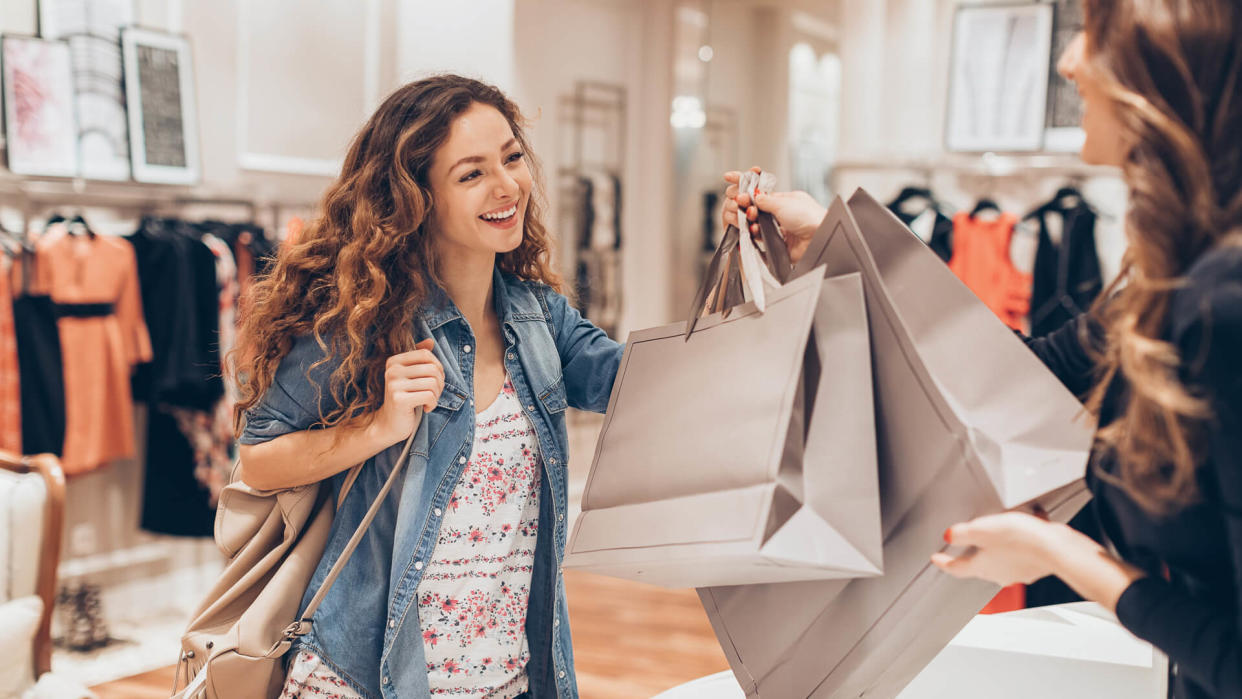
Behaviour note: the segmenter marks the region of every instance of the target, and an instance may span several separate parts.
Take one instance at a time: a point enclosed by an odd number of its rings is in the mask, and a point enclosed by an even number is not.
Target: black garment
[[[1080,195],[1073,206],[1063,207],[1059,198],[1042,206],[1026,217],[1037,221],[1039,226],[1039,238],[1034,266],[1030,318],[1032,337],[1041,337],[1061,327],[1073,317],[1086,311],[1104,288],[1095,238],[1097,215]],[[1060,245],[1053,242],[1048,230],[1047,219],[1049,215],[1061,216],[1063,225]]]
[[[179,429],[176,420],[170,415],[153,406],[148,406],[148,416],[142,515],[140,526],[145,530],[174,536],[212,537],[214,531],[215,508],[210,505],[210,492],[194,477],[194,455],[192,447]]]
[[[128,238],[134,248],[137,261],[145,320],[150,333],[153,351],[153,361],[137,367],[132,381],[134,399],[152,404],[165,404],[210,411],[224,393],[218,345],[219,323],[219,303],[214,256],[210,249],[186,232],[173,229],[174,225],[148,223]]]
[[[937,209],[934,213],[935,219],[933,226],[931,239],[926,243],[946,264],[952,257],[953,253],[952,237],[953,233],[953,221]],[[889,208],[905,225],[909,226],[926,211],[911,215],[899,207]]]
[[[152,340],[153,360],[136,368],[133,383],[134,400],[145,402],[148,408],[146,467],[141,527],[157,533],[187,536],[212,536],[215,510],[210,504],[210,493],[194,478],[195,452],[173,417],[162,409],[171,406],[210,412],[225,393],[218,346],[219,324],[219,296],[214,253],[197,238],[197,231],[181,221],[147,221],[130,238],[137,259],[145,320]]]
[[[49,295],[16,295],[12,301],[20,380],[21,422],[22,450],[28,454],[51,453],[62,457],[66,430],[65,399],[62,359],[55,304]]]
[[[1170,657],[1170,696],[1185,699],[1242,696],[1242,489],[1242,305],[1242,247],[1226,247],[1203,254],[1188,273],[1186,285],[1174,294],[1164,339],[1176,345],[1183,360],[1180,378],[1187,387],[1207,399],[1214,415],[1207,434],[1205,459],[1198,472],[1200,501],[1167,517],[1156,517],[1142,510],[1122,489],[1103,479],[1099,473],[1117,474],[1117,464],[1109,456],[1097,454],[1087,475],[1101,529],[1123,558],[1150,574],[1130,586],[1119,599],[1116,615],[1126,628],[1163,651]],[[1082,315],[1044,338],[1028,340],[1028,345],[1072,391],[1082,396],[1090,387],[1093,367],[1085,347],[1099,341],[1098,329]],[[1100,425],[1110,424],[1123,406],[1128,387],[1120,380],[1111,387],[1101,411]]]

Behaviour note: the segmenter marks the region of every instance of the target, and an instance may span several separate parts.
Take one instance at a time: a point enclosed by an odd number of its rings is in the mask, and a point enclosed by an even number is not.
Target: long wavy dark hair
[[[1121,274],[1093,309],[1106,331],[1097,359],[1101,371],[1087,406],[1098,416],[1113,380],[1123,376],[1130,390],[1117,419],[1098,431],[1098,444],[1117,457],[1120,484],[1144,509],[1156,514],[1171,512],[1197,500],[1196,471],[1203,458],[1205,435],[1211,416],[1206,400],[1181,382],[1180,370],[1195,357],[1182,357],[1164,337],[1172,297],[1192,264],[1208,249],[1237,242],[1242,223],[1242,9],[1237,0],[1085,0],[1087,68],[1101,78],[1120,121],[1128,151],[1122,172],[1130,194],[1125,226],[1128,243]]]
[[[437,278],[433,236],[427,227],[435,207],[427,179],[436,151],[446,141],[455,119],[476,103],[494,107],[506,118],[527,160],[535,182],[525,213],[522,243],[515,250],[498,256],[498,267],[521,278],[543,282],[559,290],[562,281],[552,268],[550,237],[541,219],[541,176],[523,130],[524,119],[516,105],[494,86],[456,75],[439,75],[407,84],[389,96],[353,139],[339,177],[323,195],[320,217],[307,226],[296,243],[281,251],[271,271],[253,286],[230,365],[242,392],[235,413],[235,428],[240,431],[245,411],[255,406],[272,383],[279,363],[299,336],[311,333],[332,361],[340,361],[331,374],[329,389],[335,408],[319,416],[323,427],[367,420],[383,402],[386,358],[412,349],[411,325],[415,312]]]

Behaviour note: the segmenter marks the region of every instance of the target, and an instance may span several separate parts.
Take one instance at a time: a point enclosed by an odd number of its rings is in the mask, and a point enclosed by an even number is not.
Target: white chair
[[[58,458],[49,454],[22,457],[0,451],[0,697],[21,696],[32,688],[38,678],[50,671],[52,656],[51,617],[54,607],[64,517],[65,481]]]

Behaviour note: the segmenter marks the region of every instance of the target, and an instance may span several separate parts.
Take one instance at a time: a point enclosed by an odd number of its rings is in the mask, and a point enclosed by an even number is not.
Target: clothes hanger
[[[906,186],[899,193],[888,205],[889,210],[897,210],[906,215],[920,215],[930,209],[940,210],[941,206],[929,188],[920,186]],[[915,210],[907,208],[906,204],[920,200],[925,204],[921,209]]]
[[[975,206],[970,213],[970,218],[975,218],[985,211],[993,211],[998,214],[1002,214],[1002,210],[995,200],[985,196],[977,201]]]
[[[84,232],[91,241],[97,237],[96,233],[82,215],[83,214],[79,213],[68,221],[68,230],[71,235]]]

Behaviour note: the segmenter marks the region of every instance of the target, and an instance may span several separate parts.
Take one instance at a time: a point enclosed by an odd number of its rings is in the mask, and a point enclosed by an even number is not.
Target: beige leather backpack
[[[228,560],[223,572],[197,611],[182,638],[182,650],[173,687],[173,699],[272,699],[280,694],[285,676],[283,657],[295,639],[310,631],[313,615],[362,538],[405,465],[415,436],[411,434],[382,488],[300,619],[297,615],[299,605],[324,552],[335,511],[354,483],[362,465],[351,468],[336,503],[331,502],[321,482],[282,490],[258,491],[236,480],[221,492],[215,523],[215,541]]]

